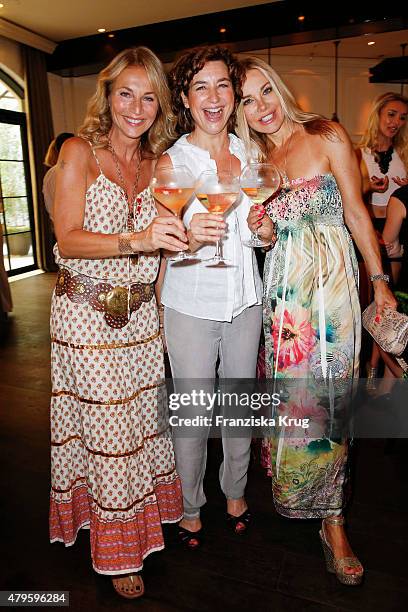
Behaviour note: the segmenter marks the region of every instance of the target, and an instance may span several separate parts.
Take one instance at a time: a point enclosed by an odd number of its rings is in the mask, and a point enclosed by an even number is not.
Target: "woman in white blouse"
[[[253,250],[241,244],[250,234],[246,219],[250,206],[249,200],[244,196],[225,218],[208,212],[196,198],[187,208],[184,215],[191,250],[197,252],[197,260],[184,265],[167,263],[161,298],[164,309],[164,326],[173,379],[183,379],[187,386],[190,379],[208,379],[209,390],[216,375],[217,362],[219,378],[254,378],[261,327],[262,287]],[[183,134],[158,162],[158,166],[185,165],[196,178],[205,170],[231,171],[238,177],[245,162],[245,153],[241,141],[229,132],[233,129],[238,98],[239,70],[238,63],[226,48],[210,47],[186,52],[177,62],[170,73],[173,108],[176,115],[179,133]],[[180,540],[190,549],[200,545],[201,529],[200,510],[206,501],[203,488],[207,451],[207,436],[205,432],[193,437],[178,437],[176,431],[174,441],[177,469],[182,481],[184,505],[184,517],[179,526]],[[250,514],[244,497],[250,453],[250,434],[245,438],[236,438],[223,436],[223,462],[220,469],[220,484],[226,499],[228,525],[239,535],[249,527]],[[208,267],[206,262],[214,253],[214,242],[223,237],[223,255],[234,264],[229,267]]]
[[[363,190],[368,199],[369,208],[374,227],[380,236],[384,229],[386,218],[388,201],[397,188],[408,184],[408,126],[407,122],[408,108],[408,98],[395,92],[387,92],[375,100],[367,122],[367,126],[357,153],[360,163],[360,167],[363,180]],[[374,381],[378,375],[378,368],[380,356],[378,346],[374,343],[367,369],[368,389],[375,389]],[[391,271],[393,283],[397,284],[401,269],[401,257],[389,257],[387,269]],[[367,287],[367,275],[365,269],[360,267],[360,286]],[[392,373],[387,367],[384,374],[384,378],[392,378]],[[363,302],[368,302],[371,296],[364,295],[366,289],[363,294]]]

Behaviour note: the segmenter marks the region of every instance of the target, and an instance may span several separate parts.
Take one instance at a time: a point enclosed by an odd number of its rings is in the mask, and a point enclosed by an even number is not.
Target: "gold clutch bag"
[[[400,356],[408,345],[408,316],[395,310],[388,308],[384,308],[383,312],[378,321],[376,321],[376,305],[373,301],[365,310],[362,315],[362,322],[363,326],[370,334],[379,346],[386,352],[396,356]]]

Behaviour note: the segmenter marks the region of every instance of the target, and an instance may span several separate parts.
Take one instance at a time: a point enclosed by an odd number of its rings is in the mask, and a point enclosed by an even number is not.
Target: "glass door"
[[[8,110],[0,108],[0,218],[4,264],[9,276],[37,268],[35,249],[34,226],[31,187],[29,171],[25,113]]]

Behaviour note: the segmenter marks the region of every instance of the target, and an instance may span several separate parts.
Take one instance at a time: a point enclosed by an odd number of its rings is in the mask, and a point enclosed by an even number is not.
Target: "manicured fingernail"
[[[260,221],[258,221],[257,226],[258,227],[262,226],[262,222]]]
[[[378,314],[375,318],[375,322],[378,323],[379,323],[381,318],[380,317]]]
[[[264,215],[263,211],[262,213],[261,211],[258,215],[258,218],[262,218]]]

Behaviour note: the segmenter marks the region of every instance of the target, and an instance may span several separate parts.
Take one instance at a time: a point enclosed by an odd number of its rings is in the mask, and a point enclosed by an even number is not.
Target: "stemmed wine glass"
[[[281,178],[279,171],[273,164],[263,163],[249,163],[243,170],[241,174],[240,181],[241,189],[251,200],[253,204],[263,204],[279,189]],[[270,243],[261,239],[256,231],[249,240],[243,242],[244,245],[251,247],[261,247],[268,246]]]
[[[153,196],[157,201],[168,209],[177,217],[181,219],[181,213],[184,207],[191,198],[194,192],[194,177],[186,166],[170,166],[155,169],[150,185],[150,189]],[[191,254],[186,255],[184,251],[181,251],[168,258],[171,261],[181,261],[191,258]]]
[[[228,172],[218,172],[214,170],[211,170],[202,172],[197,181],[195,187],[196,198],[205,206],[210,213],[219,214],[224,216],[233,205],[239,197],[240,189],[239,177],[235,176]],[[216,249],[214,257],[210,261],[210,267],[226,267],[229,262],[224,258],[221,252],[221,238],[216,241]]]

